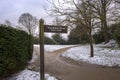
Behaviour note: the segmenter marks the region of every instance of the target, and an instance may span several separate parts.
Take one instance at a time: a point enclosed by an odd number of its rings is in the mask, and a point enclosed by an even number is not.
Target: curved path
[[[73,47],[66,47],[68,48],[63,48],[52,52],[50,53],[46,53],[45,56],[45,72],[51,74],[56,77],[60,80],[120,80],[120,68],[111,68],[99,66],[90,64],[83,63],[79,63],[72,60],[61,57],[60,55],[67,50]]]

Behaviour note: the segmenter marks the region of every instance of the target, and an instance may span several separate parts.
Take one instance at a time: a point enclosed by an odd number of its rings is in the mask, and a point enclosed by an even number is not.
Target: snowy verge
[[[26,69],[17,74],[17,76],[15,76],[7,80],[40,80],[40,73],[38,72],[33,71]],[[49,75],[50,74],[45,74],[45,79],[48,80],[58,80],[54,77]]]
[[[90,49],[89,45],[84,45],[86,46],[83,46],[72,48],[68,50],[64,53],[61,55],[64,57],[74,59],[75,61],[86,62],[88,63],[101,65],[106,66],[112,66],[110,67],[114,66],[114,67],[118,66],[116,67],[120,66],[120,50],[115,50],[104,48],[100,48],[96,46],[94,46],[94,57],[90,57]]]
[[[60,49],[72,46],[75,46],[73,45],[45,45],[44,48],[46,52],[50,52]],[[39,47],[39,45],[34,45],[35,47]]]
[[[118,47],[117,41],[113,39],[112,39],[107,43],[105,45],[103,41],[103,43],[98,45],[98,46],[103,47],[107,47],[105,48],[110,47]]]

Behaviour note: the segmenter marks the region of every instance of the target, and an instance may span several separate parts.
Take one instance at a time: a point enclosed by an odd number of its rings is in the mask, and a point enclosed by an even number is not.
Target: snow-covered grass
[[[17,74],[17,76],[15,76],[9,79],[10,80],[40,80],[40,76],[39,72],[32,71],[27,69],[24,70]],[[50,74],[45,74],[45,79],[48,80],[58,80],[54,77],[49,75]]]
[[[44,47],[45,51],[50,52],[63,48],[73,46],[75,45],[45,45]],[[39,45],[34,45],[35,47],[39,47]]]
[[[91,58],[90,55],[90,49],[89,45],[84,45],[86,46],[83,46],[72,48],[67,51],[63,54],[61,55],[64,57],[70,58],[75,60],[78,61],[87,62],[88,63],[101,65],[106,66],[120,66],[120,50],[113,50],[109,48],[110,49],[106,48],[101,48],[95,45],[94,46],[94,57]]]
[[[101,45],[100,43],[99,46],[104,47],[118,47],[117,41],[113,39],[111,39],[108,43],[104,44],[104,41]]]

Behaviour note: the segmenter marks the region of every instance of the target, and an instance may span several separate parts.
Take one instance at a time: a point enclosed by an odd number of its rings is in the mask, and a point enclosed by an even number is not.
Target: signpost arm
[[[44,20],[42,19],[40,19],[39,24],[39,31],[40,45],[40,80],[45,80],[44,77]]]

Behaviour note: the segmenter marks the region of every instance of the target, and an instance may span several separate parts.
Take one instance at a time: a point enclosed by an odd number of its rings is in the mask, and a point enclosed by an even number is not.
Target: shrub
[[[110,26],[110,30],[112,35],[115,40],[117,40],[117,41],[119,45],[120,48],[120,22],[118,23],[113,24]]]
[[[17,71],[22,69],[25,68],[25,67],[27,63],[32,57],[33,46],[32,44],[29,46],[29,40],[30,34],[29,36],[26,32],[19,30],[17,30],[11,27],[7,27],[4,25],[0,25],[0,77],[2,76],[6,76]],[[29,47],[31,47],[31,50],[29,51],[30,48]]]
[[[104,37],[102,32],[101,31],[99,32],[94,34],[93,37],[95,41],[96,44],[104,42]]]
[[[52,39],[47,37],[46,35],[44,38],[44,43],[47,44],[59,44],[54,40]]]
[[[78,36],[72,35],[68,35],[68,44],[80,44],[80,38]]]
[[[46,36],[44,36],[44,44],[58,44],[56,41]],[[34,44],[39,44],[39,38],[38,37],[34,37]]]
[[[59,44],[63,44],[61,45],[67,44],[66,39],[65,41],[59,33],[57,33],[52,36],[53,40]]]

